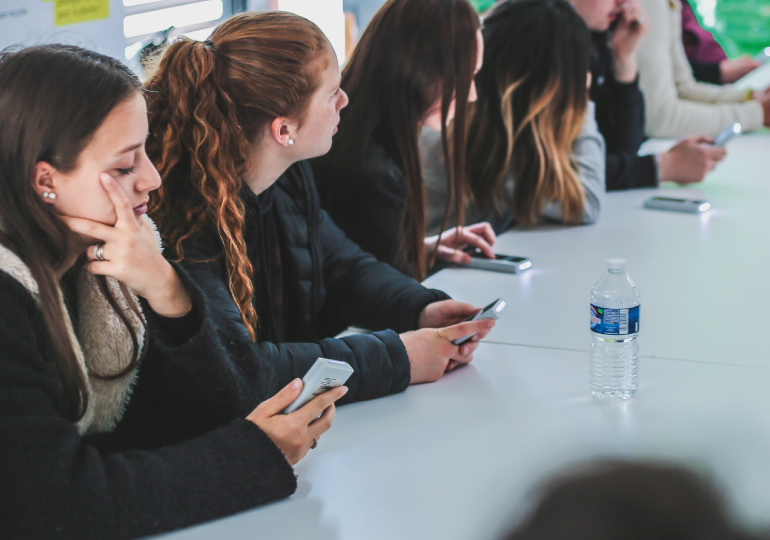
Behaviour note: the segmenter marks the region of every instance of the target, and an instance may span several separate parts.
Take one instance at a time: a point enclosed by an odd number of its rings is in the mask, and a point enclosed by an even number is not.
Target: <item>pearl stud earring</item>
[[[45,199],[46,198],[53,200],[56,199],[56,194],[53,192],[44,191],[42,195]]]
[[[291,146],[292,145],[294,144],[294,140],[290,138],[286,141],[287,143],[287,144]]]

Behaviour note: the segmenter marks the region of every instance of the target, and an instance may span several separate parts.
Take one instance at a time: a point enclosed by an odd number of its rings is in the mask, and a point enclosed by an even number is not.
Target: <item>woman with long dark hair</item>
[[[130,70],[114,59],[76,47],[48,45],[0,54],[0,264],[0,485],[4,486],[0,528],[7,538],[130,538],[154,534],[217,518],[290,495],[297,487],[292,467],[331,425],[335,400],[344,394],[344,388],[330,391],[291,415],[277,414],[300,394],[301,382],[297,380],[270,399],[277,389],[271,367],[226,356],[224,351],[246,341],[227,327],[186,273],[163,258],[153,223],[145,216],[149,195],[161,182],[146,154],[147,114],[140,82]],[[247,374],[251,384],[245,387],[234,373]]]
[[[544,218],[570,224],[591,223],[598,218],[605,189],[604,165],[605,157],[604,141],[598,130],[588,92],[591,46],[590,30],[567,0],[508,0],[497,5],[484,20],[484,63],[476,78],[478,98],[473,105],[468,138],[467,173],[473,201],[466,210],[470,219],[487,219],[499,231],[517,223],[531,227]],[[436,133],[428,133],[421,141],[422,160],[432,174],[427,175],[430,222],[435,228],[448,197],[442,189],[445,168],[435,166],[440,156],[440,144]]]
[[[446,190],[448,194],[445,215],[454,207],[457,225],[462,225],[465,200],[465,120],[468,103],[475,99],[474,74],[479,68],[483,49],[477,16],[467,0],[389,0],[372,19],[343,71],[341,87],[350,97],[350,105],[341,115],[340,130],[331,152],[312,163],[323,207],[352,240],[381,260],[418,279],[424,279],[435,258],[469,263],[469,256],[456,248],[471,244],[478,246],[491,258],[494,234],[486,223],[453,229],[440,236],[426,239],[423,177],[419,157],[418,139],[423,125],[441,132],[441,149],[447,158]],[[454,117],[454,129],[450,138],[446,127]]]
[[[411,383],[434,381],[458,362],[470,361],[477,342],[454,346],[451,338],[476,333],[479,340],[491,326],[460,324],[443,329],[468,317],[477,308],[450,300],[443,292],[430,290],[376,260],[349,240],[321,210],[308,159],[327,152],[347,98],[339,85],[339,68],[331,46],[319,28],[302,17],[280,11],[239,14],[218,27],[207,42],[181,40],[166,49],[148,83],[148,107],[150,118],[149,152],[164,181],[149,209],[165,241],[169,257],[180,261],[217,307],[253,341],[251,360],[273,365],[280,381],[303,375],[318,356],[347,361],[354,369],[345,401],[368,399],[402,391]],[[350,324],[374,330],[374,334],[326,340]]]

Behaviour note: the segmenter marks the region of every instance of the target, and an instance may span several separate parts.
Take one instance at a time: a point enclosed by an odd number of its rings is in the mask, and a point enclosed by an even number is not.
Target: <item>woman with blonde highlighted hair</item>
[[[476,78],[478,99],[473,108],[468,137],[467,176],[474,200],[467,210],[467,220],[489,220],[498,231],[517,223],[531,227],[544,218],[569,224],[590,223],[598,219],[605,186],[604,169],[605,151],[603,139],[597,128],[588,94],[591,42],[589,29],[567,0],[510,0],[499,4],[484,21],[484,63]],[[435,134],[427,133],[421,140],[422,158],[428,171],[429,210],[433,227],[438,221],[438,209],[444,207],[444,196],[440,189],[441,180],[434,180],[442,171],[437,155],[439,145]]]

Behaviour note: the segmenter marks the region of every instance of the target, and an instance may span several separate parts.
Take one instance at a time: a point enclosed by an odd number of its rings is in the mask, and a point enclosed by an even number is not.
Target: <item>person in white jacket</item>
[[[650,20],[650,32],[640,47],[638,55],[640,85],[645,101],[645,130],[648,137],[682,137],[698,133],[715,135],[732,123],[740,122],[746,132],[770,125],[770,91],[751,93],[728,84],[723,86],[696,82],[684,50],[681,33],[681,0],[640,0]]]

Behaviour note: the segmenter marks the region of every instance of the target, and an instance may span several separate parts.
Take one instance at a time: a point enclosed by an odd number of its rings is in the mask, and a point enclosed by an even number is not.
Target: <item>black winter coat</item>
[[[638,85],[638,80],[631,83],[618,82],[614,77],[611,52],[607,42],[608,33],[593,33],[593,50],[591,64],[592,81],[589,98],[596,103],[596,118],[599,129],[605,140],[606,146],[606,190],[611,191],[643,187],[657,187],[658,181],[654,156],[638,156],[637,152],[645,138],[644,131],[645,118],[643,97]]]
[[[365,252],[342,232],[321,208],[311,170],[307,162],[299,162],[290,167],[267,191],[257,196],[245,184],[241,192],[246,214],[244,236],[249,258],[257,268],[259,232],[257,226],[265,212],[271,212],[277,231],[282,273],[282,314],[279,334],[285,336],[286,342],[257,341],[250,356],[272,364],[280,385],[303,376],[318,356],[349,362],[355,371],[346,384],[350,390],[338,404],[371,399],[405,390],[410,380],[410,364],[403,344],[397,333],[416,329],[420,312],[430,303],[449,298],[444,292],[428,289]],[[182,263],[190,275],[219,309],[230,317],[232,324],[246,332],[236,305],[227,287],[227,273],[218,236],[210,230],[194,236],[184,247],[185,259]],[[376,331],[370,335],[356,335],[338,339],[327,339],[350,325]],[[263,285],[256,271],[253,279],[255,292]]]
[[[243,417],[275,388],[271,370],[252,362],[242,362],[237,355],[245,341],[209,305],[203,294],[180,272],[193,301],[191,335],[179,337],[166,329],[160,317],[145,309],[149,334],[147,353],[139,368],[136,383],[121,421],[113,432],[81,436],[74,424],[62,415],[62,395],[46,351],[42,315],[29,291],[6,272],[0,272],[0,447],[0,485],[4,494],[0,511],[0,535],[4,538],[49,538],[106,539],[132,538],[168,531],[236,513],[292,494],[297,486],[292,468],[267,435]]]

